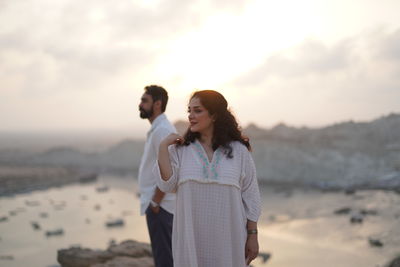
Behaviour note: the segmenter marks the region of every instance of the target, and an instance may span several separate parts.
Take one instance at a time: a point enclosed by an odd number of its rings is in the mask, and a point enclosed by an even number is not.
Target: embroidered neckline
[[[215,151],[213,157],[211,161],[211,164],[207,157],[204,149],[196,140],[194,143],[194,147],[196,152],[200,158],[202,163],[203,178],[206,179],[210,179],[218,180],[218,173],[216,169],[221,159],[221,153],[219,148]],[[211,178],[210,176],[211,173]]]

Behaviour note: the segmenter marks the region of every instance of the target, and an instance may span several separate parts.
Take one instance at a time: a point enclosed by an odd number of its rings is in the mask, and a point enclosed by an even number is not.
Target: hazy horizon
[[[41,151],[52,148],[63,146],[72,147],[94,152],[104,150],[125,140],[134,140],[140,142],[144,141],[147,132],[151,127],[147,120],[143,120],[148,124],[146,129],[138,130],[134,128],[104,129],[98,129],[72,130],[64,131],[60,130],[46,131],[8,131],[0,130],[0,149],[18,149],[30,151]],[[324,125],[317,127],[311,127],[307,125],[294,125],[284,122],[279,122],[276,124],[266,126],[251,122],[245,125],[239,125],[244,129],[251,124],[255,125],[260,129],[268,130],[282,123],[289,127],[301,128],[306,127],[310,129],[319,129],[351,121],[357,123],[367,123],[380,118],[386,117],[392,114],[400,115],[399,113],[390,113],[367,120],[350,120],[334,122],[330,124]],[[176,123],[184,120],[172,121]]]
[[[138,129],[134,125],[124,127],[106,128],[97,128],[89,129],[85,128],[77,129],[55,129],[51,130],[47,129],[38,130],[16,129],[12,130],[6,129],[0,129],[0,135],[11,135],[15,134],[20,135],[36,135],[38,136],[43,135],[68,136],[81,135],[79,136],[91,135],[96,132],[105,135],[113,136],[114,135],[122,135],[126,134],[135,139],[145,140],[145,135],[151,126],[147,119],[143,120],[145,123],[144,128]],[[240,123],[240,119],[238,119],[240,127],[245,128],[252,124],[263,129],[271,129],[278,125],[283,124],[289,127],[317,129],[328,127],[332,125],[350,122],[359,123],[370,122],[374,120],[394,114],[400,114],[400,112],[389,112],[381,115],[361,120],[351,118],[340,121],[333,121],[329,123],[317,125],[297,124],[291,124],[290,122],[282,121],[278,121],[274,123],[258,123],[254,121],[250,121],[245,124]],[[179,118],[176,120],[170,120],[174,124],[180,122],[187,122],[187,119]],[[167,118],[168,116],[168,112],[166,112]]]

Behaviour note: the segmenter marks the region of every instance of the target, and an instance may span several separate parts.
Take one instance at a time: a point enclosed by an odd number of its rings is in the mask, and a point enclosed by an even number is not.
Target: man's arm
[[[165,193],[161,191],[158,187],[156,187],[155,192],[152,198],[152,202],[150,204],[150,208],[151,208],[153,213],[159,213],[160,209],[160,204],[165,194]]]
[[[161,202],[165,195],[165,193],[161,191],[158,187],[156,187],[155,192],[152,199],[154,202],[158,204],[161,203]]]

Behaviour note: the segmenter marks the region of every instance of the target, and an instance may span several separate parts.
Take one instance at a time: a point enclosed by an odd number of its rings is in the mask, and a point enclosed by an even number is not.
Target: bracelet
[[[249,229],[248,231],[247,229],[247,234],[257,234],[258,232],[258,230],[256,229]]]
[[[155,208],[159,206],[159,204],[152,200],[150,202],[151,206]]]

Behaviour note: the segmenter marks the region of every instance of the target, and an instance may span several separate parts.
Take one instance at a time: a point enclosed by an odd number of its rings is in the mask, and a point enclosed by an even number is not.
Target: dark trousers
[[[173,267],[172,248],[171,242],[173,219],[173,215],[160,207],[160,211],[156,214],[149,208],[147,208],[146,213],[146,219],[151,242],[152,251],[155,264],[155,267]]]

